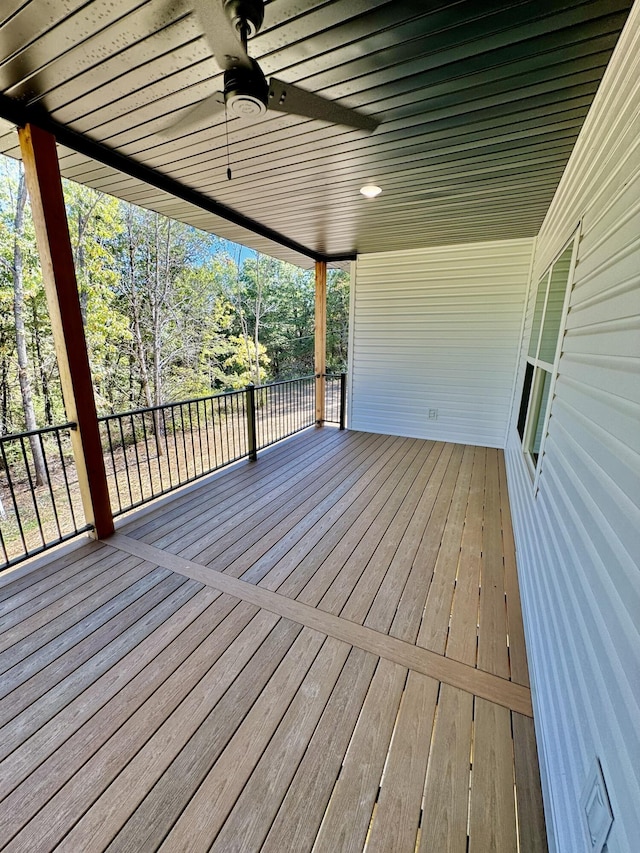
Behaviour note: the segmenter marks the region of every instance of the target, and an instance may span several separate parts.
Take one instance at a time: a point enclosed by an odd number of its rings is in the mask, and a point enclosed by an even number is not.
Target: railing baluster
[[[148,433],[144,413],[141,417],[143,435],[143,439],[145,447],[147,466],[149,477],[150,489],[150,493],[153,497],[154,492],[153,485],[153,477],[151,468],[150,452],[148,438]],[[157,451],[157,445],[156,447],[156,453]]]
[[[16,491],[13,484],[10,468],[5,451],[5,445],[3,441],[0,445],[2,452],[4,470],[6,474],[15,515],[20,536],[25,553],[29,551],[24,533],[21,515],[16,497]]]
[[[51,478],[46,451],[45,442],[41,440],[40,444],[45,471],[51,504],[55,522],[56,528],[58,532],[58,538],[62,536],[62,532],[59,519],[58,510],[55,498],[55,494]]]

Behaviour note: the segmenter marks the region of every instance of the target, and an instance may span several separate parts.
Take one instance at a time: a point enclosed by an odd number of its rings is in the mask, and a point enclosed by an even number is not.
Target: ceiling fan
[[[375,118],[275,78],[266,79],[257,62],[247,54],[247,39],[258,32],[263,23],[264,13],[264,0],[190,0],[217,62],[224,72],[224,90],[206,98],[165,130],[172,130],[192,126],[225,111],[228,118],[236,117],[248,120],[258,119],[269,110],[301,116],[373,132],[380,123]]]

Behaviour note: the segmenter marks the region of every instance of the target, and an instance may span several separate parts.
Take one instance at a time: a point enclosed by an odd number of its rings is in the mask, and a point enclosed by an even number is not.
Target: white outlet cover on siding
[[[596,758],[590,772],[583,790],[580,803],[588,842],[588,849],[594,853],[602,853],[613,823],[613,815],[604,778],[599,760]]]

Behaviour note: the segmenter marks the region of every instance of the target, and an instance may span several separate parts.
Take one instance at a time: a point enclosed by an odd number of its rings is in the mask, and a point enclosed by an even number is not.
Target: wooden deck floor
[[[51,563],[0,582],[0,849],[11,851],[294,851],[346,851],[504,853],[546,850],[529,688],[503,458],[500,451],[328,429],[309,431],[128,523],[107,543],[90,543]]]

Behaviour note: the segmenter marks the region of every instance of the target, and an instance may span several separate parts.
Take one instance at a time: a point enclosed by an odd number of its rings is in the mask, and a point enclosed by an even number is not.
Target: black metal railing
[[[315,424],[315,376],[291,379],[254,387],[253,394],[255,402],[256,452],[284,438],[288,437]]]
[[[99,421],[113,513],[116,516],[249,455],[249,444],[247,432],[247,395],[245,391],[234,391],[100,417]]]
[[[314,377],[304,377],[235,391],[106,416],[99,419],[113,513],[115,517],[123,513],[243,458],[256,458],[258,451],[282,439],[313,425],[315,414]]]
[[[2,568],[6,568],[90,529],[91,525],[85,524],[70,436],[77,424],[66,424],[0,437],[0,552],[3,562]]]
[[[307,376],[224,393],[98,417],[113,516],[118,516],[242,458],[256,459],[258,451],[316,424],[316,376]],[[0,438],[0,554],[6,567],[92,528],[85,522],[70,438],[73,423]],[[345,379],[343,375],[326,375],[326,422],[344,425]],[[35,480],[34,449],[42,455],[41,483]]]
[[[342,431],[345,427],[346,419],[346,373],[338,374],[325,374],[325,422],[330,423],[337,423]]]

